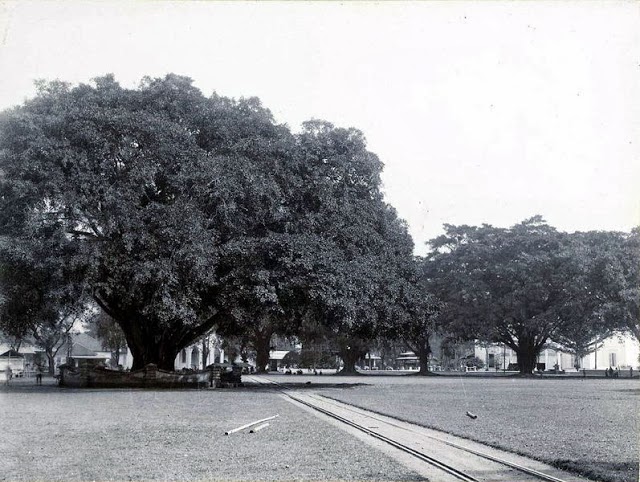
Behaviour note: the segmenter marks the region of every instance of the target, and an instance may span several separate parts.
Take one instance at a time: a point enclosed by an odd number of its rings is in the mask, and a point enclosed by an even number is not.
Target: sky
[[[444,223],[478,225],[483,223],[507,227],[539,213],[560,231],[629,230],[640,223],[640,3],[633,1],[599,2],[462,2],[280,2],[144,1],[38,2],[0,1],[0,110],[18,104],[34,94],[33,79],[58,79],[78,83],[111,72],[124,87],[135,87],[143,76],[163,76],[168,72],[189,76],[206,96],[214,92],[231,97],[258,96],[279,122],[298,130],[302,121],[315,118],[363,130],[371,150],[385,163],[383,180],[386,199],[408,223],[419,255],[427,252],[426,241],[442,233]]]

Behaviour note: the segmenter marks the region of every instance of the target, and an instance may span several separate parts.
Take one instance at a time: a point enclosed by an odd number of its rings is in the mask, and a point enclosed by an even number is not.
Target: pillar
[[[550,366],[549,365],[549,358],[548,349],[545,349],[545,370],[549,370]]]
[[[188,367],[186,368],[190,368],[191,367],[191,363],[192,347],[189,347],[185,349],[186,354],[186,358],[185,362],[181,368]]]

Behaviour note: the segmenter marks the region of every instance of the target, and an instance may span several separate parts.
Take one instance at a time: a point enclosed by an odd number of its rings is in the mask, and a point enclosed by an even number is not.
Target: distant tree
[[[396,360],[404,350],[406,352],[406,346],[404,341],[391,338],[385,334],[381,334],[375,341],[371,348],[376,351],[380,357],[380,361],[382,369],[391,368],[396,368]]]
[[[247,362],[250,356],[249,340],[244,336],[226,336],[222,338],[220,347],[225,351],[226,359],[229,363],[235,363],[239,357],[243,362]]]
[[[420,299],[412,301],[411,305],[408,309],[408,316],[405,322],[401,324],[403,333],[403,339],[411,351],[413,351],[418,358],[420,365],[419,375],[428,375],[430,371],[429,368],[429,362],[432,351],[430,341],[437,329],[437,317],[441,310],[440,305],[433,296],[427,293]]]
[[[629,233],[602,233],[606,240],[601,242],[598,256],[594,265],[592,278],[597,281],[595,291],[604,304],[601,311],[606,327],[629,333],[640,342],[640,228],[635,228]]]
[[[55,368],[55,356],[68,339],[68,335],[72,329],[86,319],[90,303],[90,299],[87,287],[74,265],[73,260],[76,253],[66,240],[55,230],[43,240],[32,241],[28,244],[19,239],[12,239],[6,236],[0,236],[0,322],[0,329],[15,340],[30,338],[46,353],[49,372],[53,375]],[[31,232],[32,237],[37,237],[39,232]]]
[[[388,282],[396,284],[395,290],[399,295],[393,307],[394,311],[390,316],[391,320],[386,326],[385,334],[387,338],[400,340],[418,357],[420,365],[419,375],[429,375],[429,362],[432,351],[431,346],[431,339],[438,329],[437,319],[442,307],[442,303],[438,301],[434,295],[430,293],[423,265],[426,261],[419,257],[411,260],[401,276],[397,276]]]
[[[331,330],[317,319],[307,318],[301,322],[299,329],[297,338],[302,346],[300,357],[301,366],[308,368],[337,368],[336,363],[336,358],[337,348],[333,339]]]
[[[569,324],[575,323],[575,319],[563,316],[563,311],[573,299],[582,297],[586,287],[574,281],[581,275],[580,262],[566,235],[549,226],[538,216],[506,229],[484,225],[480,227],[445,225],[446,233],[430,242],[434,250],[425,268],[430,289],[448,304],[442,315],[448,317],[447,330],[469,339],[477,339],[503,343],[516,352],[521,374],[530,374],[534,370],[538,355],[547,341]]]
[[[103,311],[99,311],[91,322],[92,326],[92,335],[99,339],[103,347],[112,353],[112,365],[116,367],[120,364],[120,352],[127,347],[124,333],[116,321]]]
[[[602,291],[604,278],[600,272],[602,263],[600,259],[603,253],[608,251],[607,246],[611,245],[611,240],[616,237],[618,233],[606,232],[591,232],[581,233],[568,234],[569,247],[578,261],[579,268],[571,281],[571,285],[579,289],[572,289],[572,296],[563,305],[560,309],[560,317],[566,321],[551,337],[552,341],[558,344],[558,348],[575,356],[579,360],[591,353],[596,349],[597,344],[612,334],[616,328],[605,318],[604,313],[607,302],[605,293]]]
[[[473,356],[475,344],[474,341],[466,341],[460,337],[454,335],[450,334],[441,335],[439,348],[442,366],[447,369],[459,369],[462,363],[462,360],[467,360],[469,356]]]
[[[221,343],[219,338],[213,330],[204,335],[200,340],[202,353],[202,369],[204,370],[211,363],[215,362],[215,360],[210,360],[210,357],[215,348],[220,346]]]
[[[53,375],[55,371],[55,358],[62,347],[66,345],[68,349],[67,357],[71,354],[72,344],[70,335],[71,331],[78,320],[73,318],[60,318],[57,320],[48,320],[34,326],[32,334],[37,346],[43,350],[47,358],[49,374]]]
[[[295,351],[290,351],[283,357],[282,362],[285,366],[286,367],[297,367],[301,366],[301,354]]]

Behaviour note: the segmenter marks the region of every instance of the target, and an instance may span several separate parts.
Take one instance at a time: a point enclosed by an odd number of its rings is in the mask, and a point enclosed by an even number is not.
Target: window
[[[617,354],[612,352],[612,353],[609,354],[609,363],[610,367],[616,367],[617,365]]]
[[[186,351],[184,348],[181,352],[181,363],[186,363]]]

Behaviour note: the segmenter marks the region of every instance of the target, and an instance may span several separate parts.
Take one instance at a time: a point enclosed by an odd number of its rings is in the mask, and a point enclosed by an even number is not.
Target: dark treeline
[[[171,74],[162,79],[145,78],[137,89],[123,89],[110,75],[76,87],[60,82],[40,83],[37,97],[0,115],[0,330],[13,337],[33,337],[42,347],[52,345],[77,321],[99,311],[99,328],[118,346],[126,341],[134,357],[134,369],[152,363],[170,370],[179,351],[214,329],[225,338],[239,340],[255,352],[258,369],[266,367],[273,335],[296,337],[311,344],[330,342],[342,358],[346,374],[373,345],[400,339],[418,355],[425,370],[434,332],[459,339],[502,342],[515,350],[522,373],[529,373],[542,346],[551,339],[581,354],[595,338],[617,331],[631,331],[638,339],[638,233],[599,232],[570,234],[559,232],[537,217],[510,228],[446,226],[446,233],[431,242],[432,253],[424,259],[413,256],[413,243],[404,223],[382,197],[380,178],[383,163],[367,149],[363,133],[316,120],[305,123],[298,134],[277,123],[256,98],[233,100],[215,94],[205,98],[189,79]]]

